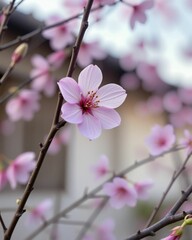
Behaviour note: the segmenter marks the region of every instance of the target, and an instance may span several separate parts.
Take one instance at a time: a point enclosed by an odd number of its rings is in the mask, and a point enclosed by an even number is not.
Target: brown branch
[[[2,217],[1,212],[0,211],[0,223],[2,227],[4,232],[6,232],[7,228]]]
[[[154,236],[157,231],[171,224],[179,221],[184,219],[185,216],[189,214],[192,214],[192,210],[190,211],[189,211],[177,214],[174,216],[167,216],[163,218],[159,221],[147,228],[141,231],[140,230],[135,234],[134,234],[124,240],[137,240],[142,239],[148,236]]]
[[[178,171],[173,173],[172,179],[170,181],[164,193],[163,194],[163,195],[157,207],[156,206],[150,217],[147,223],[145,228],[149,227],[156,216],[165,199],[174,183],[176,180],[181,174],[185,169],[186,165],[189,160],[191,156],[191,154],[189,154],[186,158],[186,159]]]
[[[63,99],[59,93],[58,101],[52,125],[50,131],[46,140],[40,151],[37,162],[36,167],[32,173],[28,183],[26,187],[22,198],[10,225],[4,235],[4,240],[10,240],[13,232],[17,224],[17,223],[25,210],[24,209],[26,203],[32,191],[36,180],[40,170],[43,163],[48,149],[56,133],[61,127],[65,125],[65,121],[63,121],[63,120],[59,122],[60,111]],[[83,18],[80,31],[75,45],[74,48],[74,52],[71,59],[71,62],[68,69],[68,76],[71,76],[74,70],[75,65],[78,52],[85,32],[88,25],[88,19],[93,1],[94,0],[89,0],[89,1],[86,8],[84,12]]]
[[[87,200],[92,198],[95,197],[98,192],[102,190],[104,184],[113,180],[114,177],[122,177],[126,174],[142,166],[155,160],[159,157],[161,157],[171,152],[180,150],[182,148],[172,148],[172,149],[157,156],[150,156],[142,160],[136,162],[127,168],[116,174],[111,177],[102,184],[95,188],[91,191],[88,194],[87,192],[80,198],[66,208],[56,215],[54,216],[50,219],[45,222],[47,223],[43,225],[36,229],[26,240],[30,240],[34,238],[35,237],[47,227],[51,224],[58,221],[58,219],[62,218],[63,217],[74,209],[81,205],[83,203]]]

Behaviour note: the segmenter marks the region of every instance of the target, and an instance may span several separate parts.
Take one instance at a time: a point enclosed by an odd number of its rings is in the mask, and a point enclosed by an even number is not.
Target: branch
[[[148,236],[154,236],[156,232],[166,226],[179,221],[184,219],[184,217],[188,214],[192,214],[192,209],[191,211],[183,212],[185,213],[180,213],[174,216],[167,216],[163,218],[159,221],[153,225],[152,225],[148,228],[145,229],[141,231],[139,231],[135,234],[134,234],[124,240],[137,240],[142,239]]]
[[[1,212],[0,213],[0,223],[2,226],[4,232],[6,232],[7,228],[2,217]]]
[[[172,148],[172,149],[157,156],[150,156],[142,160],[136,162],[127,168],[118,173],[119,174],[114,175],[107,180],[102,184],[95,188],[91,191],[89,193],[83,194],[83,196],[70,205],[59,213],[50,219],[46,221],[46,224],[44,224],[35,230],[26,240],[30,240],[34,238],[48,226],[53,223],[57,221],[64,216],[83,203],[87,200],[92,198],[95,197],[98,192],[102,190],[104,184],[113,180],[114,177],[122,177],[126,174],[132,171],[137,168],[142,166],[155,160],[159,157],[163,156],[170,153],[171,152],[181,150],[181,148]]]
[[[165,199],[171,188],[176,180],[185,169],[185,167],[190,158],[192,154],[189,154],[186,158],[186,159],[178,171],[173,173],[173,174],[172,178],[167,187],[157,207],[155,207],[154,211],[152,213],[146,226],[146,228],[149,227],[156,216]]]

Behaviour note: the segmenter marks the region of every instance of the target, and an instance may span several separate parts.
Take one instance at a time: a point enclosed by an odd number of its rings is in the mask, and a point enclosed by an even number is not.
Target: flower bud
[[[28,48],[28,44],[27,43],[23,43],[19,45],[15,50],[12,55],[11,60],[11,64],[12,66],[19,62],[22,58],[23,59],[27,52]]]
[[[17,200],[16,198],[16,204],[19,205],[21,201],[22,200],[18,198]]]

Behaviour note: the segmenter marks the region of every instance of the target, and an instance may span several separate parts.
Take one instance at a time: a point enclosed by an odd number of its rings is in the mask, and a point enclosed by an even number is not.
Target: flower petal
[[[90,65],[88,66],[80,72],[78,80],[78,83],[82,92],[84,96],[87,96],[87,93],[90,91],[97,91],[102,81],[102,73],[100,69],[100,68],[95,65]]]
[[[101,106],[109,108],[116,108],[120,106],[124,101],[127,95],[124,89],[120,86],[116,84],[108,84],[100,88],[97,92],[97,94],[99,101],[98,105]]]
[[[83,115],[83,119],[82,123],[78,125],[78,127],[80,131],[82,134],[83,135],[91,140],[96,138],[100,136],[101,132],[101,124],[99,120],[95,117],[90,114],[85,114]]]
[[[58,83],[59,88],[63,96],[66,101],[72,104],[77,103],[80,101],[81,97],[80,93],[80,89],[77,83],[74,79],[69,77],[64,77],[66,78],[61,79]]]
[[[82,122],[83,121],[82,112],[81,108],[76,104],[65,103],[65,105],[64,103],[61,109],[62,114],[61,117],[68,122],[75,124],[78,124]]]
[[[101,123],[102,128],[107,129],[111,129],[116,127],[120,125],[121,120],[120,116],[114,109],[110,109],[102,107],[97,107],[99,108],[92,109],[93,115],[99,119]]]

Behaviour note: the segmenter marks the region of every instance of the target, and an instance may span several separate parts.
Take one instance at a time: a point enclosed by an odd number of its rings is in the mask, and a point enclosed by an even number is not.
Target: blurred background
[[[84,39],[84,46],[94,46],[100,54],[91,53],[87,50],[83,54],[90,54],[90,58],[85,61],[79,58],[73,75],[76,80],[79,73],[86,63],[95,63],[102,69],[104,79],[102,84],[113,82],[121,85],[127,90],[128,96],[125,103],[118,110],[122,119],[122,124],[117,128],[110,130],[104,131],[99,139],[91,141],[81,136],[76,127],[71,125],[66,125],[62,130],[62,134],[56,134],[57,141],[48,154],[39,176],[33,192],[27,204],[27,208],[31,208],[46,198],[52,198],[55,207],[48,213],[48,218],[58,212],[80,197],[87,188],[91,189],[104,181],[107,177],[96,181],[91,171],[91,166],[104,154],[109,157],[111,169],[117,172],[148,156],[148,151],[145,145],[146,136],[148,136],[152,126],[156,124],[164,125],[168,123],[172,124],[178,137],[181,137],[185,128],[190,129],[192,122],[192,73],[191,69],[192,53],[191,37],[192,39],[191,23],[192,1],[188,0],[166,1],[154,0],[154,6],[146,11],[147,20],[145,24],[137,22],[133,30],[130,26],[131,10],[131,1],[117,1],[113,4],[103,7],[90,16],[90,23]],[[23,85],[27,88],[31,88],[30,73],[33,67],[31,59],[35,54],[39,54],[45,58],[55,51],[50,44],[49,40],[42,36],[41,32],[26,40],[29,44],[29,49],[24,61],[20,62],[11,73],[8,79],[0,90],[0,154],[13,159],[22,152],[33,151],[38,154],[40,148],[39,144],[43,142],[50,128],[57,99],[57,91],[49,97],[42,90],[40,102],[41,106],[39,110],[31,121],[10,121],[5,111],[6,105],[11,98],[17,96],[17,87]],[[123,239],[143,226],[145,219],[149,217],[151,211],[158,203],[174,171],[180,167],[184,159],[185,152],[171,154],[135,170],[127,176],[133,181],[148,179],[154,179],[154,187],[149,191],[149,200],[139,202],[136,208],[125,207],[121,210],[114,210],[109,207],[98,217],[97,222],[106,218],[113,218],[117,224],[115,232],[119,239]],[[5,44],[47,25],[47,20],[53,15],[58,15],[62,19],[66,19],[83,11],[82,1],[71,1],[71,5],[66,1],[41,1],[27,0],[20,3],[17,9],[10,17],[7,28],[1,40],[0,63],[0,74],[3,75],[9,65],[11,56],[17,44],[7,48]],[[22,195],[24,187],[20,186],[14,191],[8,186],[0,191],[0,209],[7,224],[16,206],[16,199]],[[65,52],[65,58],[60,68],[52,72],[55,86],[57,81],[66,75],[71,53],[72,46],[79,29],[81,17],[74,21],[73,35],[74,40],[63,49],[58,49]],[[181,190],[186,188],[191,181],[190,171],[185,172],[171,190],[159,216],[163,215],[179,195]],[[59,225],[57,229],[61,234],[59,239],[75,239],[80,228],[68,225]],[[84,206],[73,211],[69,216],[73,220],[86,220],[92,207],[89,200]],[[21,231],[23,240],[34,230],[27,225],[24,232],[23,229],[26,219],[27,212],[21,219],[12,239],[21,239]],[[55,224],[34,239],[53,239],[51,232],[55,231]],[[158,239],[166,235],[164,230],[149,239]],[[5,5],[10,1],[1,1],[1,9]],[[186,207],[191,207],[190,198]],[[142,1],[137,1],[138,5]]]

